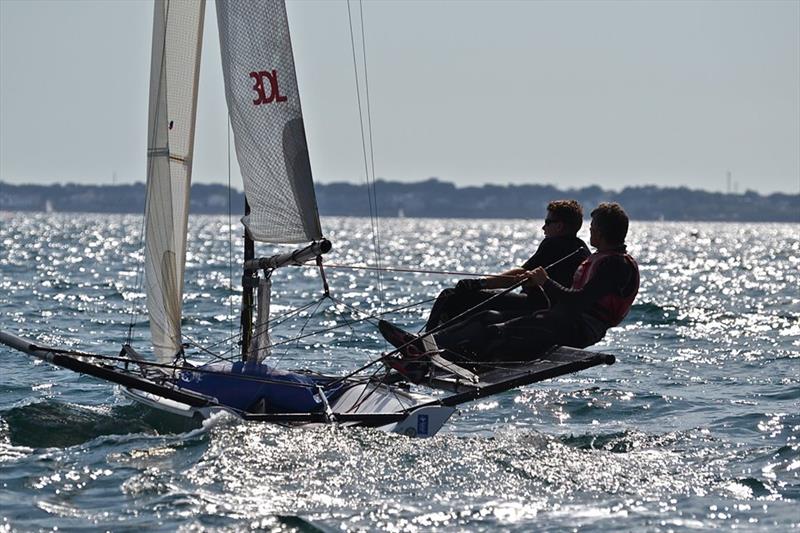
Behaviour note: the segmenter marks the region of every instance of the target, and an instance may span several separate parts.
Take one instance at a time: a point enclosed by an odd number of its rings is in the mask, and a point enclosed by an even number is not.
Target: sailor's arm
[[[535,254],[528,259],[521,267],[513,268],[502,273],[484,278],[460,281],[456,288],[467,290],[492,289],[502,289],[510,287],[521,280],[521,278],[529,275],[531,271],[537,267],[557,261],[561,257],[554,257],[557,255],[551,239],[544,239],[540,244]]]
[[[525,275],[528,272],[523,268],[515,268],[506,271],[498,275],[485,278],[483,278],[483,288],[488,289],[498,289],[507,288],[519,281],[521,277]]]
[[[586,309],[606,294],[618,292],[622,278],[627,274],[626,265],[618,265],[614,258],[609,258],[598,265],[596,274],[580,289],[568,288],[564,287],[547,276],[547,272],[543,268],[538,268],[531,272],[529,276],[532,284],[542,287],[547,295],[566,305],[576,309]]]
[[[490,289],[500,289],[507,288],[520,281],[521,278],[528,276],[530,272],[537,268],[558,261],[560,252],[552,239],[544,239],[540,244],[535,253],[520,267],[508,270],[498,275],[483,279],[483,288]]]

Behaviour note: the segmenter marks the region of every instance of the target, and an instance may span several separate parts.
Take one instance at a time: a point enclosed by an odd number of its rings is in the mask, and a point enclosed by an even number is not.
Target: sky
[[[408,183],[434,177],[460,185],[542,183],[570,189],[596,184],[614,190],[641,185],[680,186],[724,192],[728,190],[800,193],[800,1],[564,2],[530,1],[372,1],[362,3],[375,177]],[[130,183],[144,180],[150,54],[153,8],[150,0],[0,0],[0,181],[15,183]],[[364,182],[365,171],[347,4],[344,0],[288,0],[287,7],[312,166],[316,182]],[[228,130],[214,3],[209,0],[206,9],[193,182],[228,183]],[[360,62],[359,3],[350,3]],[[233,185],[242,188],[234,155],[230,166]],[[365,103],[364,69],[360,70],[361,101]]]

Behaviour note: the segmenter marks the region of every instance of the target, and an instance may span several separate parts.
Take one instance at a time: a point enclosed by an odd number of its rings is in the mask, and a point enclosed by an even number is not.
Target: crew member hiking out
[[[448,346],[449,359],[472,366],[494,362],[524,362],[540,356],[556,345],[586,348],[602,339],[608,329],[619,324],[628,313],[639,288],[639,272],[637,263],[627,252],[625,242],[630,220],[622,207],[615,203],[601,203],[591,214],[590,243],[597,251],[582,262],[574,274],[570,288],[566,288],[540,266],[524,275],[528,278],[527,286],[541,288],[555,303],[552,308],[489,324],[478,324],[475,318],[446,328],[432,336],[438,344]],[[413,336],[386,322],[378,324],[385,337],[396,346],[401,347],[402,359],[418,368],[421,353],[429,351],[432,344],[429,339],[425,347]],[[403,372],[403,365],[396,362],[392,366]]]
[[[487,278],[473,278],[460,280],[455,287],[442,290],[432,308],[424,330],[430,331],[491,298],[493,299],[458,320],[464,320],[476,314],[488,311],[501,312],[503,321],[532,313],[553,304],[537,286],[524,287],[522,292],[498,295],[497,290],[510,287],[537,267],[542,267],[556,263],[549,271],[550,277],[562,285],[569,285],[577,268],[590,253],[586,244],[576,235],[583,223],[583,212],[580,204],[574,200],[558,200],[549,203],[544,224],[542,228],[545,236],[534,254],[521,266]]]

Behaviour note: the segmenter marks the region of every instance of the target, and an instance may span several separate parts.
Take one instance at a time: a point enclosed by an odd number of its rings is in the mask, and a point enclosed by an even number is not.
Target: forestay
[[[227,104],[246,195],[252,211],[243,220],[254,240],[275,243],[296,243],[316,240],[322,237],[313,185],[285,6],[283,1],[266,0],[233,1],[217,0],[217,12]]]
[[[155,0],[148,127],[145,269],[147,302],[154,353],[161,361],[171,361],[181,346],[181,314],[190,182],[198,82],[204,13],[204,0]]]

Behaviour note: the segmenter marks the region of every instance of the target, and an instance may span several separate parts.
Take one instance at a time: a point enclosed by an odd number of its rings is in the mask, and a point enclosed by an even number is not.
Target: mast
[[[248,268],[248,261],[255,258],[254,243],[249,231],[245,226],[244,237],[244,267],[242,281],[242,299],[241,322],[242,335],[241,342],[241,353],[243,362],[247,362],[252,338],[253,328],[253,309],[254,305],[253,290],[258,284],[257,269]],[[249,216],[250,212],[249,203],[245,197],[245,217]]]

